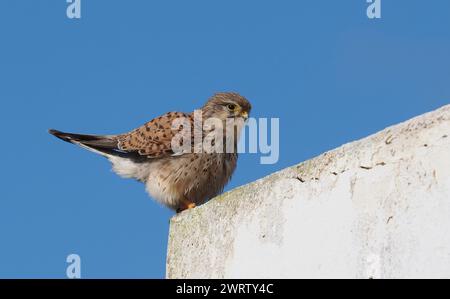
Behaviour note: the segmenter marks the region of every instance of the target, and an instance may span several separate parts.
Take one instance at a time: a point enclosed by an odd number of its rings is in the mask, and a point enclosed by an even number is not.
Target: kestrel
[[[144,183],[150,196],[164,205],[178,212],[192,208],[205,202],[222,192],[224,187],[230,179],[236,167],[238,155],[236,149],[240,133],[251,109],[251,105],[248,100],[236,93],[217,93],[210,98],[202,108],[191,113],[175,112],[169,112],[148,122],[142,126],[127,133],[115,135],[91,135],[67,133],[51,129],[49,133],[63,140],[77,145],[108,158],[112,164],[114,172],[125,178],[133,178]],[[209,144],[209,150],[205,150],[205,144]],[[222,149],[216,150],[219,142]],[[201,116],[199,123],[197,115]],[[194,134],[200,132],[200,136]]]

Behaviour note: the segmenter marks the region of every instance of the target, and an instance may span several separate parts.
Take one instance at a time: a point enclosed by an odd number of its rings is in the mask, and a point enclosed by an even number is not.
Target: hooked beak
[[[245,119],[243,120],[247,120],[249,116],[247,111],[243,111],[242,113],[241,111],[241,117]]]

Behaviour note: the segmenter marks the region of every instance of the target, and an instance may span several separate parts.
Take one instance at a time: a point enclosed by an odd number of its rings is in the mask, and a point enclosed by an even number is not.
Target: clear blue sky
[[[0,181],[0,277],[65,278],[67,254],[78,253],[82,261],[82,278],[162,278],[165,274],[165,261],[169,219],[174,213],[150,200],[140,183],[122,179],[111,172],[107,160],[47,135],[48,128],[90,133],[115,133],[127,131],[169,110],[189,111],[201,105],[215,91],[238,91],[252,101],[255,117],[279,117],[281,130],[280,159],[276,165],[259,165],[259,155],[241,155],[237,170],[227,190],[246,183],[329,150],[450,102],[450,0],[421,1],[411,0],[382,1],[382,20],[370,20],[366,17],[366,0],[338,1],[189,0],[153,1],[82,0],[82,20],[71,20],[66,17],[66,0],[1,0],[0,5],[0,86],[2,147]]]

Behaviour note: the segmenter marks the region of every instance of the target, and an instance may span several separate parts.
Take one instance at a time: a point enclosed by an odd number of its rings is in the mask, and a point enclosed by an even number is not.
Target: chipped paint
[[[386,129],[361,140],[349,143],[304,162],[223,194],[203,205],[175,216],[171,220],[167,260],[167,278],[262,278],[325,277],[344,278],[450,277],[450,137],[450,104],[439,109]]]

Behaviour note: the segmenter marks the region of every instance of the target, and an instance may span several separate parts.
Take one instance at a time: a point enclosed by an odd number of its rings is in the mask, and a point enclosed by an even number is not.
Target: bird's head
[[[227,119],[232,118],[237,119],[241,117],[244,121],[248,119],[251,109],[251,105],[249,101],[245,98],[237,93],[225,92],[221,93],[217,93],[211,97],[203,107],[202,110],[204,118],[210,118],[212,117],[220,119],[224,121]]]

